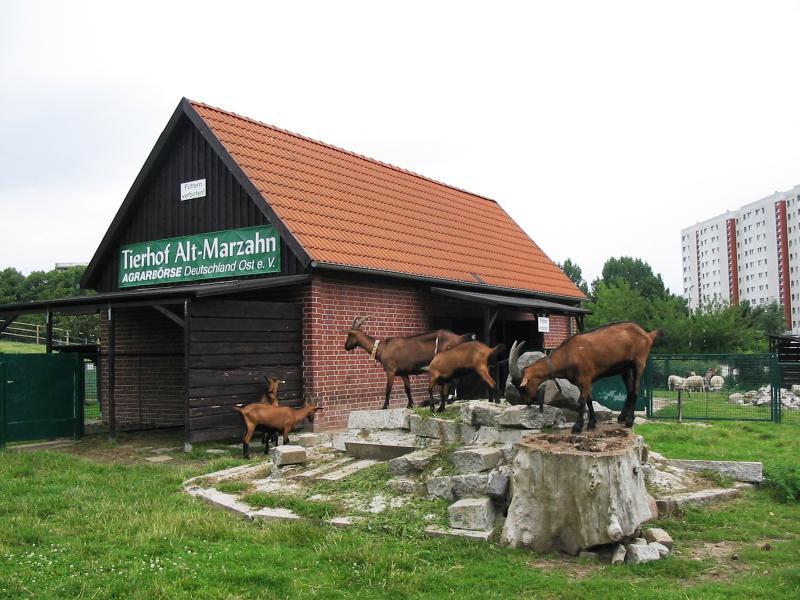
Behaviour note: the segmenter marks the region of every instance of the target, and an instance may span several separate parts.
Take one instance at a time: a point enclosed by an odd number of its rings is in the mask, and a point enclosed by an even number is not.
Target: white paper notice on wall
[[[180,200],[184,201],[197,198],[206,197],[206,179],[197,180],[183,183],[180,184]]]
[[[550,330],[549,317],[543,317],[539,316],[537,320],[538,332],[549,332]]]

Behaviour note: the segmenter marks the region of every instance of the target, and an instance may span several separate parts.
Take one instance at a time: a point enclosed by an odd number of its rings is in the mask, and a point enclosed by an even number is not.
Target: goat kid
[[[490,400],[497,400],[499,396],[496,383],[489,373],[489,363],[494,360],[506,349],[501,343],[493,348],[477,341],[469,341],[457,345],[443,352],[437,354],[426,369],[430,375],[430,381],[428,389],[431,411],[434,412],[433,388],[437,385],[441,385],[438,412],[443,412],[445,408],[447,384],[471,371],[475,371],[488,387],[488,395]]]
[[[372,358],[380,363],[387,376],[385,399],[382,409],[387,409],[395,377],[400,376],[403,380],[408,409],[414,406],[409,378],[409,375],[421,374],[424,368],[428,366],[436,355],[459,344],[475,339],[474,334],[459,335],[447,330],[439,330],[414,336],[400,337],[391,337],[380,340],[367,334],[362,330],[362,326],[372,315],[356,317],[347,333],[344,348],[348,352],[358,347],[364,349]]]
[[[309,422],[313,422],[315,413],[324,408],[315,404],[307,404],[297,409],[289,407],[276,406],[258,402],[241,407],[233,406],[234,410],[241,413],[244,421],[244,431],[242,441],[244,458],[250,458],[249,445],[256,428],[260,426],[282,433],[282,441],[285,446],[289,441],[289,434],[297,424],[308,418]],[[269,449],[268,439],[265,448],[265,455]]]
[[[626,385],[627,395],[624,407],[617,420],[629,428],[633,426],[636,397],[649,354],[655,339],[664,335],[662,330],[648,332],[631,321],[606,325],[592,331],[572,336],[554,350],[550,356],[542,358],[521,371],[517,364],[519,352],[524,342],[519,345],[515,342],[510,353],[509,368],[513,382],[529,405],[536,396],[539,385],[546,380],[558,377],[568,379],[580,389],[578,418],[572,429],[573,433],[579,433],[583,428],[585,412],[588,406],[589,419],[588,428],[594,429],[597,422],[591,398],[591,384],[598,379],[621,374]],[[543,412],[543,396],[539,396],[539,409]]]

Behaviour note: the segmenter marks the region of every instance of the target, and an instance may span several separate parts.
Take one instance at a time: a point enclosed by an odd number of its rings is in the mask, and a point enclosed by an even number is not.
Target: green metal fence
[[[796,398],[781,378],[781,369],[775,354],[691,354],[651,355],[642,387],[648,396],[647,407],[648,419],[772,421],[800,421],[800,393]]]

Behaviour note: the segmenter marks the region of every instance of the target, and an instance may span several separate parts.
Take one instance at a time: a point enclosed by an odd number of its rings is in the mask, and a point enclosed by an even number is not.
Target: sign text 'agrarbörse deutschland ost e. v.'
[[[274,227],[269,225],[223,231],[130,244],[121,247],[119,253],[119,287],[129,287],[228,277],[245,276],[279,272],[281,267],[280,238]]]

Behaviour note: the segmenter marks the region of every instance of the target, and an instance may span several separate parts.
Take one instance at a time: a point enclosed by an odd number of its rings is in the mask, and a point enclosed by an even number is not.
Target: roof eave
[[[408,281],[413,281],[421,283],[454,286],[480,291],[494,291],[524,295],[544,299],[551,299],[563,302],[572,302],[578,304],[589,299],[584,296],[580,297],[561,295],[520,288],[513,288],[442,278],[369,268],[343,264],[318,261],[311,261],[310,266],[314,271],[328,271],[358,274],[366,274],[386,277]]]

